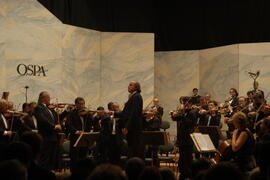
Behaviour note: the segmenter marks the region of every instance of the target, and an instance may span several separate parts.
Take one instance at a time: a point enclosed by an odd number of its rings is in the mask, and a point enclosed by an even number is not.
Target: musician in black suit
[[[179,122],[179,126],[177,128],[177,144],[179,147],[180,157],[178,165],[180,173],[180,180],[191,177],[191,167],[193,148],[193,143],[191,138],[190,135],[194,131],[196,124],[198,116],[198,114],[197,110],[193,109],[191,109],[192,103],[193,102],[188,101],[184,102],[185,106],[185,110],[186,111],[181,114],[177,113],[179,112],[175,112],[170,116],[172,116],[172,120],[177,121]]]
[[[3,99],[0,99],[0,143],[4,144],[8,144],[9,141],[12,134],[12,132],[10,130],[10,125],[6,118],[5,119],[4,114],[7,110],[8,104],[7,106],[7,101]]]
[[[90,132],[91,127],[92,115],[90,114],[84,114],[82,113],[85,107],[85,100],[81,97],[77,97],[75,100],[75,104],[76,108],[70,112],[68,116],[67,117],[68,126],[70,134],[70,149],[71,167],[71,171],[73,171],[77,161],[81,159],[82,159],[86,158],[88,150],[88,148],[86,147],[74,147],[74,146],[81,132]]]
[[[159,131],[162,120],[163,112],[163,106],[162,108],[159,104],[159,99],[154,97],[153,102],[154,105],[145,113],[144,118],[144,130],[147,131]],[[153,158],[153,165],[159,167],[158,150],[158,146],[156,145],[147,145],[145,157],[148,157]]]
[[[153,109],[155,113],[155,115],[159,120],[160,125],[162,121],[162,118],[164,111],[162,106],[160,106],[159,101],[159,99],[158,98],[154,98],[153,100],[153,104],[155,105],[151,106],[151,109]]]
[[[253,86],[254,89],[251,91],[253,94],[259,93],[262,94],[263,99],[264,97],[264,91],[263,91],[259,89],[259,85],[258,81],[254,81]]]
[[[115,112],[114,116],[123,118],[125,121],[125,128],[123,129],[123,133],[126,134],[128,144],[129,152],[128,157],[142,157],[143,159],[143,148],[142,141],[143,117],[142,113],[143,107],[143,100],[141,94],[140,95],[141,90],[139,82],[133,81],[131,81],[128,86],[129,98],[127,102],[125,104],[124,108],[122,112]]]
[[[42,146],[40,159],[39,160],[40,165],[45,168],[51,170],[56,168],[56,164],[59,156],[59,146],[58,133],[62,128],[59,122],[58,116],[54,109],[50,109],[49,110],[48,105],[50,105],[50,96],[48,92],[44,91],[39,94],[38,104],[36,108],[35,109],[35,116],[36,116],[39,133],[42,135],[44,141]]]
[[[10,141],[18,141],[22,131],[22,127],[23,125],[21,119],[24,116],[17,116],[15,112],[15,114],[12,113],[17,111],[14,108],[14,103],[10,101],[7,101],[7,111],[9,115],[6,118],[7,122],[8,120],[9,126],[9,130],[12,131],[12,138],[11,136]]]
[[[98,107],[97,110],[98,111],[96,115],[94,115],[91,125],[91,129],[93,129],[93,132],[100,132],[101,128],[101,120],[103,117],[103,113],[100,111],[104,111],[104,108],[102,107]]]
[[[217,102],[213,101],[210,101],[208,104],[208,111],[202,110],[199,113],[199,120],[198,125],[201,126],[220,126],[221,115],[217,108]]]
[[[23,117],[23,121],[24,131],[30,131],[35,132],[37,133],[38,131],[37,120],[35,116],[34,117],[34,112],[37,105],[35,102],[32,102],[28,104],[26,103],[23,104],[23,112],[28,114],[27,116]]]
[[[97,112],[95,118],[98,123],[99,121],[100,129],[100,133],[97,140],[98,159],[99,162],[102,163],[109,162],[111,155],[110,157],[111,151],[110,153],[111,145],[111,141],[113,141],[112,134],[113,127],[113,123],[109,114],[104,111],[104,107],[101,107],[101,106],[97,108]]]
[[[253,122],[256,127],[255,126],[255,131],[260,137],[260,129],[259,122],[266,117],[270,115],[268,108],[264,108],[265,101],[264,96],[260,93],[255,93],[253,96],[253,109],[252,111],[248,113],[248,115],[252,120],[253,118]]]
[[[238,105],[238,92],[235,88],[231,88],[229,92],[230,93],[230,97],[228,99],[229,105],[233,107]]]
[[[149,108],[146,108],[143,113],[143,129],[146,131],[159,131],[162,119],[163,113],[163,109],[159,104],[159,99],[154,97],[153,102],[154,105]]]
[[[127,145],[125,141],[124,140],[124,136],[122,130],[125,126],[124,121],[123,119],[119,118],[112,117],[112,132],[110,140],[109,155],[109,160],[111,164],[121,165],[120,164],[121,153],[123,155],[127,155]],[[118,103],[114,102],[110,102],[109,104],[108,102],[108,110],[111,111],[118,112],[122,110],[120,110],[120,106]]]
[[[221,128],[221,114],[222,113],[218,112],[217,103],[216,101],[210,101],[208,104],[208,111],[200,110],[199,113],[199,119],[198,126],[219,126],[217,127]],[[219,145],[219,136],[211,136],[216,138],[212,138],[213,143],[217,149]],[[210,133],[210,135],[214,132]]]
[[[199,89],[198,91],[198,88],[193,88],[193,92],[192,90],[193,94],[193,96],[191,98],[192,103],[198,105],[196,104],[200,104],[201,100],[201,97],[198,93]]]

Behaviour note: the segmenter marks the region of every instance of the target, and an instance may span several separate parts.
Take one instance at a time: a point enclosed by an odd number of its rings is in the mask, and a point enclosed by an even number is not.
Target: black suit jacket
[[[8,131],[9,129],[10,128],[5,128],[4,122],[2,118],[2,116],[0,116],[0,143],[8,143],[9,139],[9,136],[4,136],[4,131]],[[7,119],[7,123],[9,127],[9,123]]]
[[[84,124],[82,126],[82,122],[79,113],[77,109],[73,109],[75,110],[71,111],[67,117],[68,127],[70,134],[70,139],[71,145],[74,145],[78,137],[78,135],[74,133],[77,131],[81,131],[90,132],[91,128],[92,116],[90,115],[86,115],[82,116]],[[81,128],[84,127],[84,129]]]
[[[35,116],[37,120],[38,129],[40,134],[43,136],[44,140],[49,141],[57,141],[58,139],[58,133],[55,129],[55,125],[59,124],[59,121],[57,113],[52,109],[50,110],[52,114],[52,117],[48,110],[44,105],[40,104],[35,108]]]
[[[6,129],[4,124],[4,120],[3,120],[0,112],[0,135],[3,135],[4,133],[4,131],[8,131],[9,128]],[[9,127],[9,123],[7,119],[6,118],[7,124]]]
[[[199,121],[198,125],[201,126],[207,126],[208,124],[209,117],[211,116],[210,123],[209,122],[209,126],[218,126],[220,125],[221,115],[222,114],[218,113],[214,116],[213,115],[212,117],[208,112],[207,114],[203,114],[199,116]]]
[[[101,117],[95,116],[94,115],[91,125],[92,130],[93,128],[93,132],[99,132],[101,129],[100,120],[101,122]]]
[[[178,121],[177,134],[177,145],[181,147],[192,147],[193,145],[192,138],[191,140],[190,134],[193,133],[194,130],[196,125],[198,114],[196,110],[188,110],[184,115],[178,116],[173,118],[174,121]]]
[[[233,107],[238,105],[238,97],[234,97],[233,96],[232,101],[230,105]]]
[[[113,127],[113,123],[109,115],[105,114],[101,119],[100,126],[101,124],[101,128],[100,132],[103,134],[107,134],[105,135],[109,134],[112,134]]]
[[[195,95],[197,96],[192,96],[191,99],[192,104],[197,104],[195,105],[200,104],[201,100],[201,96],[199,95]]]
[[[117,112],[115,113],[115,117],[123,118],[123,119],[125,123],[125,128],[129,129],[128,130],[128,132],[138,132],[142,131],[143,127],[143,117],[142,113],[143,107],[143,101],[142,97],[140,93],[136,92],[137,93],[133,94],[125,104],[124,108],[122,112]]]
[[[27,131],[36,130],[37,129],[34,124],[33,117],[32,119],[33,114],[31,114],[27,115],[23,120],[24,124],[24,130]]]

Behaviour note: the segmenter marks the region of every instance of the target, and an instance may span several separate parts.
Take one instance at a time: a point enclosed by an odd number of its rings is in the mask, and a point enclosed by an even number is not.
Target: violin
[[[270,104],[262,104],[259,109],[260,112],[264,112],[265,114],[270,112]]]
[[[214,114],[218,114],[216,113],[220,112],[218,108],[214,108],[210,110],[206,110],[204,109],[199,110],[199,114],[205,114],[209,113],[213,115]]]
[[[79,114],[82,116],[87,115],[92,115],[96,113],[98,111],[87,109],[88,108],[83,108],[85,109],[79,110]]]
[[[231,109],[233,109],[233,112],[241,112],[249,108],[251,106],[249,104],[244,106],[239,105],[235,106]]]
[[[28,113],[26,113],[19,111],[8,111],[4,113],[4,117],[23,117],[28,115]]]
[[[63,107],[68,106],[74,108],[75,106],[75,104],[63,103],[60,103],[56,104],[49,104],[48,107],[50,109],[61,108],[65,108]]]
[[[180,115],[184,115],[185,113],[185,109],[183,104],[180,104],[180,106],[178,106],[176,110],[170,111],[169,114],[172,118],[173,117]]]
[[[227,102],[223,103],[221,103],[219,107],[219,112],[222,114],[227,114],[231,112],[232,110],[232,106],[229,106],[231,105]]]

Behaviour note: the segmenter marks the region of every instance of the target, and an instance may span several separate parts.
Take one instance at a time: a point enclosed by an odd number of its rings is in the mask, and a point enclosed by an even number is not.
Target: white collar
[[[138,92],[136,91],[132,92],[134,93],[129,94],[129,98],[130,98],[136,93]]]

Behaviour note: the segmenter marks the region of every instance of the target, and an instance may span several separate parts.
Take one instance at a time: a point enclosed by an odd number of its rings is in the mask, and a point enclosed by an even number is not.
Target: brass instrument
[[[153,109],[149,110],[145,112],[144,113],[144,114],[146,121],[152,120],[155,116],[155,113]]]
[[[151,107],[147,109],[145,109],[143,113],[146,120],[147,121],[148,121],[154,118],[157,114],[157,108],[158,107],[155,106]]]
[[[157,113],[157,107],[155,106],[151,107],[150,105],[154,102],[152,101],[144,108],[143,113],[144,118],[145,116],[146,121],[152,120],[155,116]]]

